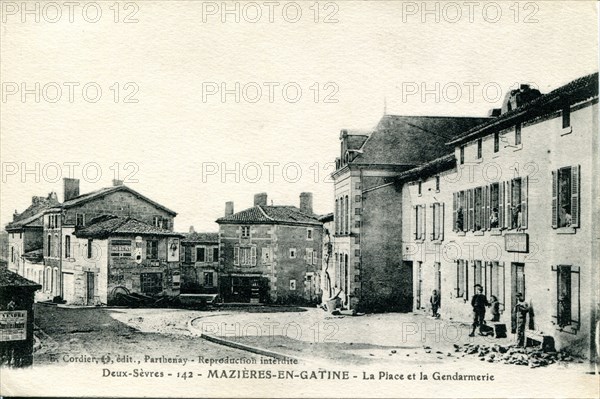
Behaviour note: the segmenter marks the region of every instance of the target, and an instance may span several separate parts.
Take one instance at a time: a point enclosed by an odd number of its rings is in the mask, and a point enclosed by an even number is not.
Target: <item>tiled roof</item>
[[[6,230],[19,229],[26,226],[42,226],[40,219],[42,216],[44,211],[50,208],[60,205],[57,199],[51,194],[47,197],[34,197],[37,201],[29,206],[26,210],[21,213],[11,222],[6,225]]]
[[[410,166],[419,165],[447,154],[449,150],[444,143],[461,133],[490,119],[488,118],[433,116],[411,116],[385,115],[380,121],[376,128],[363,145],[359,154],[351,160],[349,164],[362,165],[405,165]]]
[[[125,191],[130,193],[136,196],[173,215],[177,213],[152,200],[148,198],[136,191],[129,187],[124,185],[119,185],[121,186],[116,186],[103,188],[92,192],[81,195],[64,202],[62,205],[63,208],[68,208],[85,203],[94,199],[116,192],[121,191]]]
[[[6,268],[2,267],[0,270],[0,288],[11,287],[25,287],[30,288],[33,290],[41,289],[41,285],[38,284],[21,276],[18,274],[11,271]]]
[[[425,178],[443,171],[453,169],[456,165],[456,158],[454,153],[441,157],[427,163],[403,172],[396,177],[396,181],[404,181],[413,180],[417,178]]]
[[[149,235],[172,236],[182,236],[182,235],[129,217],[106,216],[105,219],[97,222],[75,231],[75,235],[79,238],[90,238],[105,239],[111,236],[120,235]]]
[[[485,134],[492,130],[496,130],[505,128],[514,124],[516,120],[521,120],[534,117],[552,112],[561,108],[566,101],[573,103],[583,101],[591,98],[598,97],[598,72],[574,80],[515,109],[490,120],[483,124],[473,127],[454,139],[451,140],[446,144],[453,145],[467,141]]]
[[[217,219],[216,223],[231,224],[283,224],[292,225],[296,224],[303,225],[323,225],[319,221],[317,215],[309,215],[304,213],[298,208],[294,206],[256,206],[228,216]]]
[[[44,257],[43,254],[43,248],[38,248],[40,249],[33,250],[26,253],[21,256],[30,262],[35,263],[40,263],[42,262]]]
[[[182,243],[219,243],[219,233],[215,232],[192,232],[183,234],[184,238],[182,239]]]
[[[330,213],[326,214],[319,216],[318,220],[322,222],[323,223],[329,222],[334,220],[334,216],[333,213]]]

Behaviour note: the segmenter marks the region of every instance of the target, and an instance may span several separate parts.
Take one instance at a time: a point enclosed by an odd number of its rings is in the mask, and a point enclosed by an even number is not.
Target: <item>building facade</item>
[[[598,295],[598,244],[600,217],[598,183],[599,170],[598,137],[598,73],[575,80],[547,94],[522,95],[526,88],[508,94],[502,112],[494,119],[467,131],[448,143],[455,148],[453,159],[440,159],[401,175],[403,214],[410,212],[411,217],[403,217],[403,261],[412,263],[415,294],[413,309],[420,311],[427,309],[431,289],[441,290],[441,313],[443,318],[468,321],[471,317],[470,301],[476,284],[481,285],[488,298],[494,296],[500,304],[500,322],[514,327],[516,295],[521,292],[530,306],[526,336],[535,340],[551,339],[557,348],[597,359],[596,343],[599,300]]]
[[[413,298],[412,283],[413,271],[403,262],[400,247],[402,240],[402,217],[401,186],[395,182],[399,174],[448,153],[445,142],[459,133],[488,120],[488,118],[473,118],[385,115],[371,132],[342,130],[340,137],[340,155],[336,160],[336,170],[332,175],[334,182],[334,207],[333,260],[337,278],[334,282],[336,291],[340,291],[344,307],[364,311],[411,311]]]
[[[181,242],[181,266],[182,280],[181,293],[190,294],[217,294],[219,285],[219,233],[207,233],[191,231],[185,235]]]
[[[276,303],[287,304],[310,304],[319,303],[321,299],[321,286],[322,224],[312,210],[312,193],[304,193],[300,194],[300,206],[267,206],[267,193],[255,194],[253,207],[237,213],[233,213],[233,203],[227,202],[225,217],[216,220],[219,225],[220,261],[219,289],[224,302]]]

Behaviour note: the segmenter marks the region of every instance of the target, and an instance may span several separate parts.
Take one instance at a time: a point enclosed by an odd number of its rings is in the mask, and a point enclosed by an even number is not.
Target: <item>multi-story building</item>
[[[219,252],[219,233],[215,232],[195,232],[192,227],[190,232],[185,235],[181,242],[182,251],[181,256],[181,267],[182,279],[181,294],[218,294]]]
[[[123,185],[121,181],[115,180],[114,185],[90,193],[79,195],[79,180],[64,178],[64,202],[59,204],[55,194],[43,201],[37,197],[33,198],[35,203],[6,227],[8,231],[16,233],[22,231],[23,243],[15,241],[13,247],[27,252],[29,260],[36,265],[31,268],[34,277],[38,274],[38,280],[43,287],[42,293],[38,294],[38,299],[50,299],[66,296],[72,298],[77,289],[74,278],[80,271],[76,262],[79,255],[85,257],[88,250],[85,243],[79,246],[74,245],[76,240],[75,232],[89,225],[92,220],[101,216],[108,215],[134,218],[139,221],[172,232],[175,212],[153,201],[127,186]],[[88,286],[97,285],[96,277],[89,277]],[[25,232],[30,229],[34,229],[30,236],[35,238],[29,239]],[[39,279],[39,266],[43,267],[41,281]],[[27,269],[18,272],[26,277]],[[93,274],[94,270],[86,270]]]
[[[369,132],[342,130],[340,135],[341,147],[340,155],[336,160],[336,170],[333,174],[335,197],[333,255],[334,268],[337,272],[336,291],[341,292],[343,302],[347,308],[371,311],[395,310],[408,311],[412,306],[413,296],[411,280],[412,272],[402,261],[400,246],[402,239],[402,215],[401,186],[395,182],[395,177],[403,172],[449,153],[444,143],[462,132],[487,121],[487,118],[413,116],[384,115],[374,130]]]
[[[470,299],[476,284],[482,285],[488,298],[495,296],[500,304],[500,322],[511,326],[517,294],[522,293],[530,306],[527,335],[531,339],[553,341],[556,347],[597,359],[596,345],[599,297],[599,280],[597,260],[599,255],[600,217],[599,199],[598,77],[596,73],[573,81],[545,95],[531,91],[526,87],[508,94],[500,116],[466,131],[448,143],[456,148],[453,157],[444,157],[401,175],[403,211],[403,236],[403,260],[414,264],[415,309],[425,309],[432,289],[441,289],[442,317],[468,321],[471,317]]]
[[[182,236],[169,230],[143,222],[133,218],[104,215],[88,221],[87,226],[75,230],[71,240],[72,252],[68,271],[63,271],[64,298],[68,303],[86,305],[109,304],[120,304],[122,300],[119,295],[142,294],[146,296],[164,295],[175,296],[179,294],[181,285],[180,256],[180,240]]]
[[[52,192],[46,197],[33,196],[31,205],[26,210],[19,214],[15,212],[12,222],[5,226],[8,236],[8,269],[38,283],[42,286],[41,290],[37,291],[35,295],[37,300],[44,300],[51,299],[55,295],[59,295],[60,288],[58,284],[59,278],[58,270],[54,271],[50,270],[46,273],[43,261],[43,248],[44,244],[43,225],[43,215],[46,210],[59,204],[56,193]]]
[[[220,255],[220,273],[219,280],[220,294],[225,302],[265,302],[296,304],[318,303],[320,299],[320,279],[322,244],[322,224],[312,210],[312,193],[300,193],[300,207],[267,205],[267,193],[262,193],[254,195],[254,207],[234,213],[232,201],[227,203],[224,217],[217,219],[219,226]]]

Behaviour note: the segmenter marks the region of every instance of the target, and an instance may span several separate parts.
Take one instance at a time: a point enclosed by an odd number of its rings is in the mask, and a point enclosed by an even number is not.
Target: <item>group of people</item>
[[[521,205],[517,205],[512,208],[512,228],[521,229],[523,221],[522,217]],[[493,207],[489,219],[489,224],[490,228],[499,228],[499,212],[497,207]],[[464,212],[462,207],[459,207],[456,212],[457,214],[456,220],[456,224],[455,228],[460,231],[464,231]],[[481,228],[481,226],[477,226],[477,230]]]
[[[471,300],[471,304],[473,312],[472,332],[468,336],[473,337],[478,328],[480,335],[489,335],[492,329],[488,327],[485,320],[486,308],[490,307],[490,312],[492,316],[491,322],[496,322],[500,320],[500,304],[496,296],[492,295],[489,302],[483,291],[483,287],[479,284],[475,284],[475,293]],[[518,293],[514,313],[516,317],[516,326],[515,331],[517,334],[517,346],[525,346],[525,341],[526,319],[530,309],[522,293]],[[430,301],[432,317],[439,318],[440,296],[438,290],[433,290]]]

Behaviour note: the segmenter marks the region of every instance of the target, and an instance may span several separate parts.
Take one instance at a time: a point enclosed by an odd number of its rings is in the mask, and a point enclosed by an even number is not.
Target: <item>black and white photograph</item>
[[[219,398],[600,398],[600,172],[598,3],[591,0],[556,1],[252,0],[0,0],[0,397]]]

